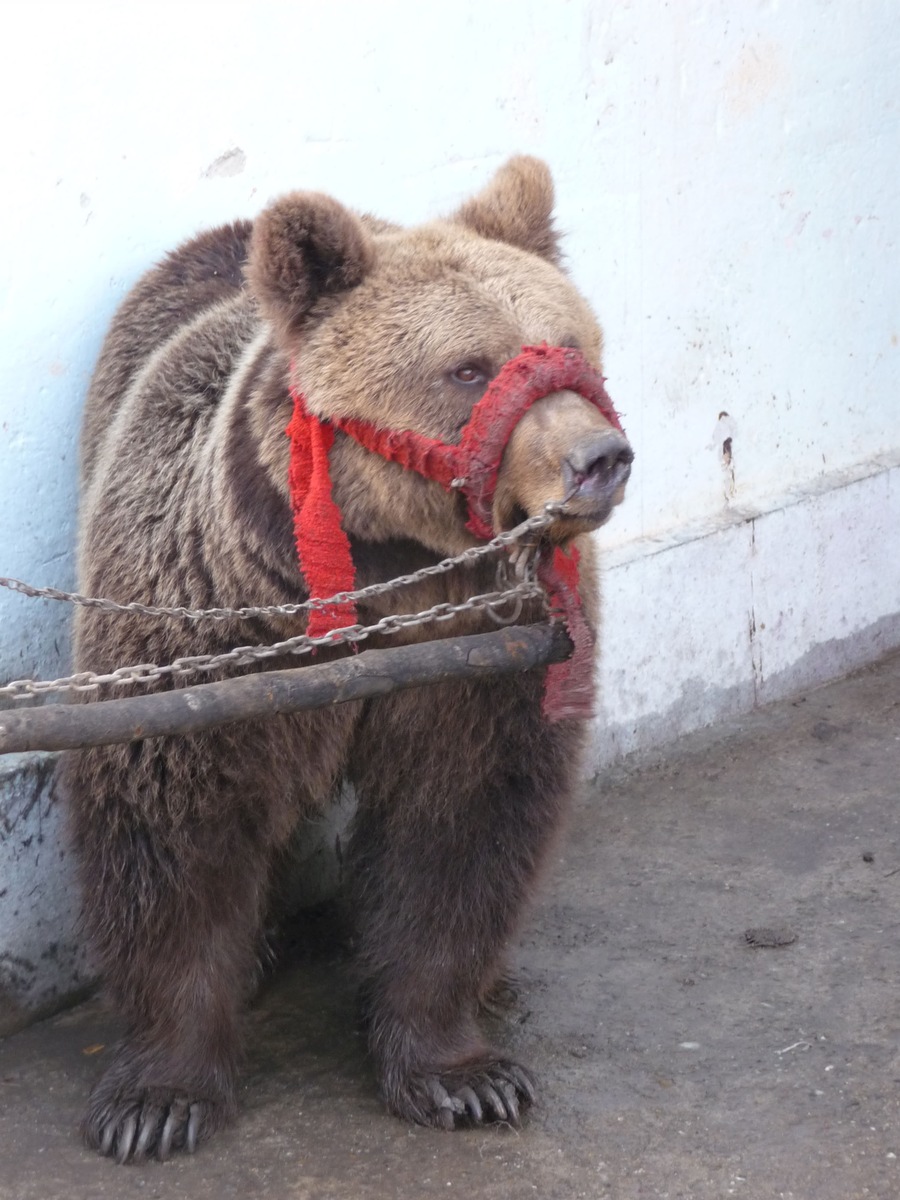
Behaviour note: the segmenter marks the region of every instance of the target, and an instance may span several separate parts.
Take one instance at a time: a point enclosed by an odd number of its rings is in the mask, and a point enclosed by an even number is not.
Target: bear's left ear
[[[483,237],[508,243],[540,256],[558,266],[560,258],[558,239],[552,221],[554,190],[550,171],[544,162],[531,156],[517,156],[510,159],[496,174],[484,189],[459,209],[452,219],[465,225]]]
[[[254,223],[245,273],[249,286],[259,301],[263,314],[285,335],[295,334],[319,297],[349,290],[362,282],[374,263],[375,253],[371,239],[359,218],[330,197],[322,194],[297,192],[283,197],[261,213]]]

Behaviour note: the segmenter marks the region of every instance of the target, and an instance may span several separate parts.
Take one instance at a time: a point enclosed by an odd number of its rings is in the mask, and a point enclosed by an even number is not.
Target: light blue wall
[[[607,590],[612,613],[603,648],[604,709],[593,764],[765,696],[770,662],[782,686],[835,672],[900,638],[892,622],[900,603],[896,540],[900,308],[897,283],[900,24],[891,0],[848,4],[718,2],[613,4],[590,0],[463,0],[425,5],[415,0],[283,4],[262,0],[205,4],[29,1],[4,13],[0,105],[5,116],[0,231],[0,574],[67,588],[72,582],[78,414],[105,326],[128,287],[164,250],[199,227],[255,212],[274,194],[297,187],[329,191],[352,206],[404,222],[452,209],[514,151],[540,154],[553,166],[570,269],[606,325],[608,385],[638,452],[629,499],[602,538],[614,552]],[[67,659],[67,611],[0,592],[0,678],[59,674]],[[6,763],[0,773],[0,872],[12,872],[11,797],[32,786],[29,813],[56,820],[39,762],[30,775]],[[9,890],[0,899],[0,989],[5,951],[24,910]],[[749,516],[789,510],[776,536],[755,538]],[[820,646],[845,646],[818,656],[812,677],[803,667]],[[10,978],[6,986],[29,1005],[35,1000]]]

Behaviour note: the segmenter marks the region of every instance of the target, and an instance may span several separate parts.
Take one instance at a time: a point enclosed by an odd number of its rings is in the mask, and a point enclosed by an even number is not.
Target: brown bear
[[[442,1128],[492,1121],[516,1122],[536,1093],[529,1071],[486,1043],[477,1026],[479,1004],[491,990],[577,779],[586,721],[576,714],[550,721],[542,709],[546,671],[457,682],[209,731],[70,752],[59,767],[80,863],[85,923],[127,1033],[91,1094],[82,1130],[89,1145],[123,1162],[195,1147],[234,1115],[240,1013],[257,976],[274,887],[298,823],[327,805],[344,780],[354,786],[359,802],[352,829],[350,902],[370,1052],[387,1107],[404,1119]],[[290,193],[257,217],[202,234],[178,248],[136,285],[111,324],[87,400],[82,439],[80,589],[120,600],[197,608],[284,605],[320,594],[297,550],[310,531],[291,496],[289,424],[301,401],[312,425],[357,587],[392,579],[480,543],[457,480],[437,482],[371,448],[337,425],[347,419],[456,446],[477,403],[523,346],[555,346],[599,372],[602,334],[588,306],[560,268],[550,173],[540,161],[518,156],[451,217],[408,230],[354,213],[320,193]],[[568,386],[530,405],[502,451],[487,521],[499,532],[559,501],[543,543],[566,548],[604,521],[621,498],[633,455],[612,414]],[[83,609],[76,624],[76,667],[94,672],[283,639],[305,630],[305,612],[185,622]],[[484,559],[472,567],[423,579],[411,589],[359,601],[360,623],[493,591],[497,562]],[[490,630],[491,616],[478,609],[437,625],[416,626],[369,644],[393,644]],[[583,544],[579,588],[587,626],[597,619],[590,545]],[[529,600],[519,621],[546,620],[546,607]],[[352,651],[345,643],[320,650],[320,662]],[[282,655],[267,667],[296,666],[297,659]]]

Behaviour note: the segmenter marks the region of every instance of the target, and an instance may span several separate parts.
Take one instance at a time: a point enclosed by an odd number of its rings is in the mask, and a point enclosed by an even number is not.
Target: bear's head
[[[255,222],[247,268],[248,283],[310,411],[322,419],[358,418],[390,430],[405,430],[456,444],[475,404],[501,368],[527,345],[573,346],[599,371],[603,338],[591,310],[561,269],[552,218],[553,188],[548,168],[536,159],[519,157],[510,160],[484,189],[449,218],[408,230],[354,214],[321,193],[293,193],[272,204]],[[594,406],[573,391],[560,390],[536,402],[518,423],[507,445],[493,501],[493,525],[498,532],[542,511],[547,502],[566,502],[550,534],[559,543],[602,523],[622,498],[632,456],[627,441]],[[334,491],[348,533],[375,541],[413,536],[440,554],[455,553],[472,543],[461,498],[416,474],[382,460],[348,438],[339,438],[330,455]],[[271,457],[280,472],[288,450],[282,441]]]

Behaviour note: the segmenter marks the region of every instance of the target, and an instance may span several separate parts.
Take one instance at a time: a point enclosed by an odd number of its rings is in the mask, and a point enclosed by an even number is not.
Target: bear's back
[[[83,486],[91,481],[99,449],[130,386],[149,357],[189,323],[209,308],[240,295],[244,286],[243,271],[253,224],[245,219],[203,233],[180,246],[140,279],[119,309],[106,336],[86,402],[81,437],[81,466]]]

